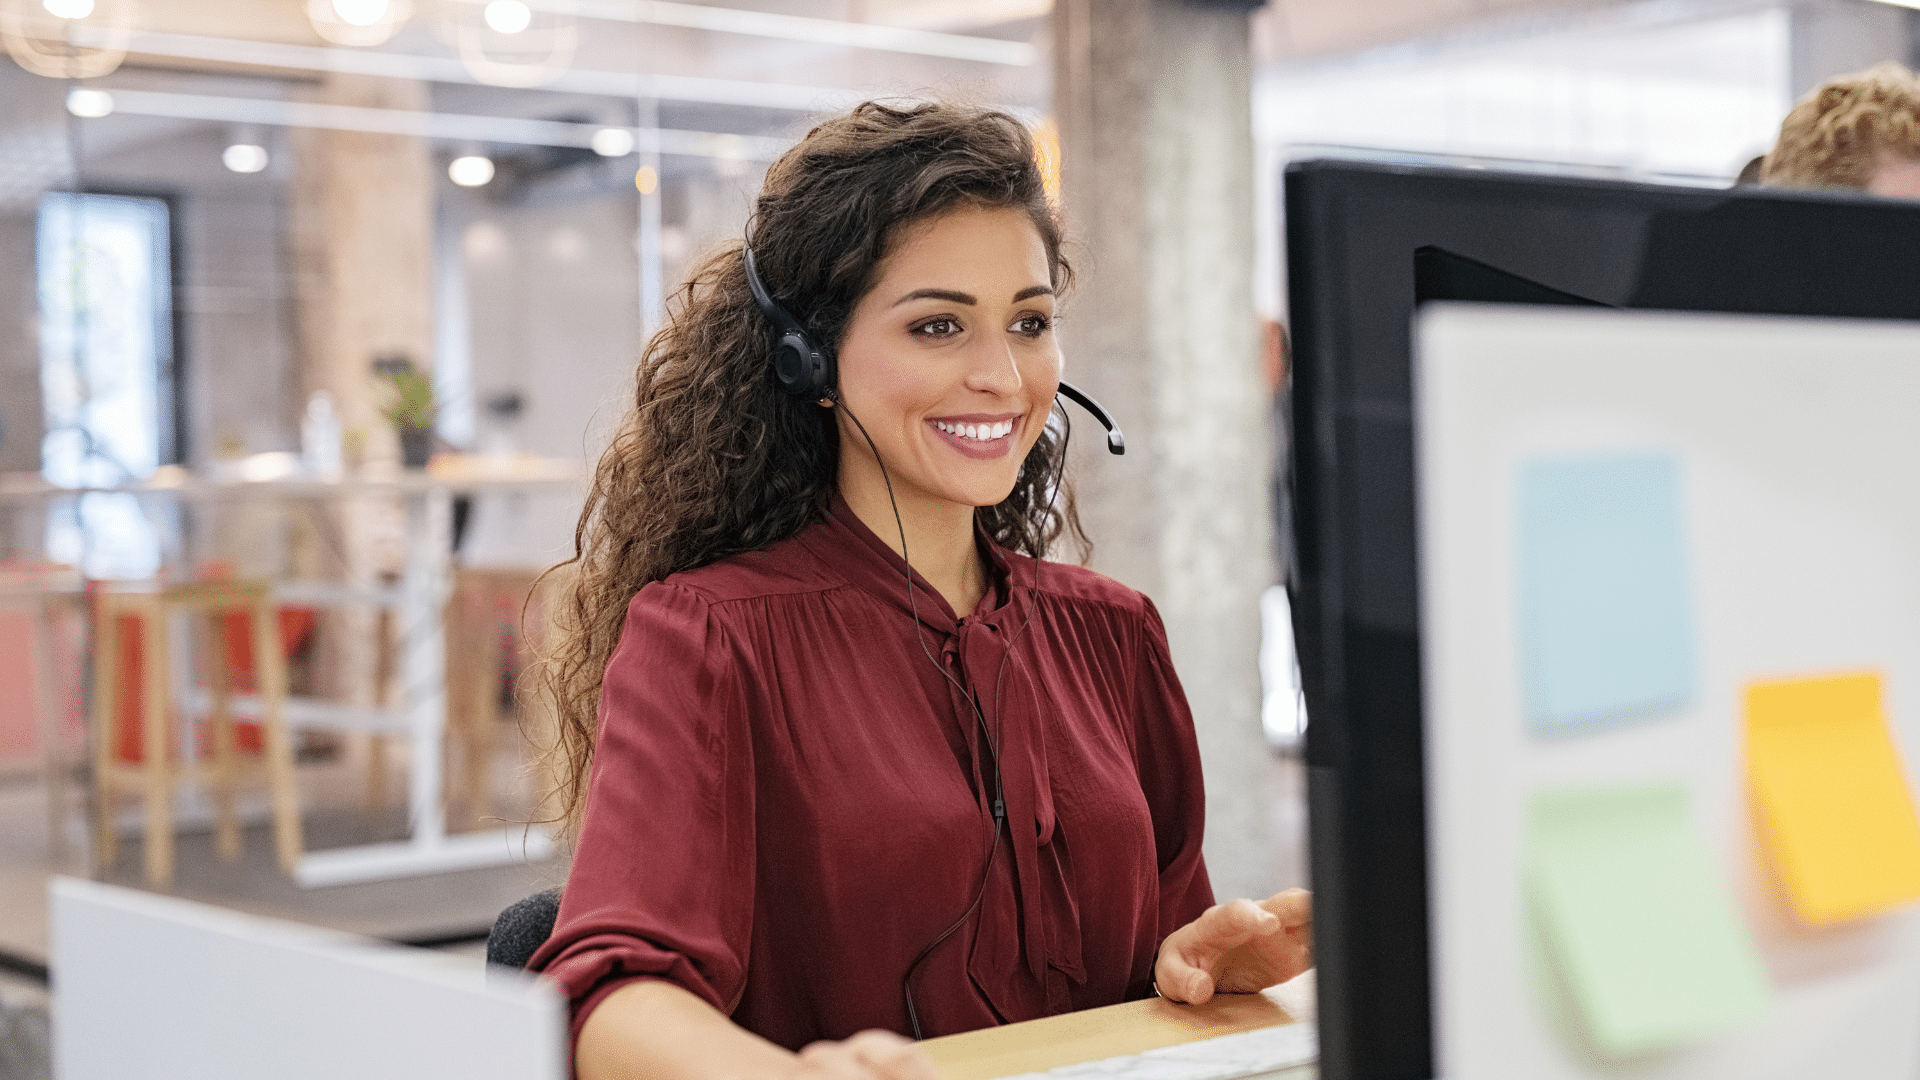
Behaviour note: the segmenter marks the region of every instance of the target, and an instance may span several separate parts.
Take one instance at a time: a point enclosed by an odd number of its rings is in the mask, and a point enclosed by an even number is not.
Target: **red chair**
[[[95,837],[97,863],[104,869],[114,864],[117,846],[113,820],[120,793],[141,795],[146,807],[145,858],[147,879],[158,886],[172,880],[172,805],[174,790],[182,782],[207,782],[215,793],[217,848],[224,859],[240,855],[240,834],[232,798],[244,773],[263,777],[270,791],[277,855],[282,868],[291,874],[302,849],[291,739],[284,717],[287,613],[274,612],[264,583],[227,581],[142,589],[102,588],[96,594],[95,698],[97,814]],[[177,610],[196,618],[205,632],[200,657],[211,693],[211,708],[199,743],[212,749],[190,762],[181,760],[179,729],[187,711],[171,701],[166,627]],[[235,690],[250,688],[259,720],[248,724],[235,721]],[[239,754],[247,742],[259,749],[244,762]]]

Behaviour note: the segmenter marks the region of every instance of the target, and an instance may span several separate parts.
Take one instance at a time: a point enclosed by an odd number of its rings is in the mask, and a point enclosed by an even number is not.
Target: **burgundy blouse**
[[[1085,569],[1027,559],[980,540],[992,584],[974,614],[962,619],[915,573],[919,644],[902,562],[837,497],[828,515],[788,541],[649,584],[633,600],[605,678],[585,815],[555,932],[529,965],[562,985],[572,1001],[574,1035],[590,1010],[617,986],[642,977],[673,980],[749,1029],[789,1049],[875,1027],[909,1033],[901,981],[914,957],[969,908],[993,847],[993,765],[971,708],[941,668],[975,695],[998,748],[1008,817],[978,909],[919,966],[913,993],[927,1035],[946,1034],[1147,996],[1158,941],[1213,903],[1201,852],[1204,791],[1193,729],[1157,612],[1144,596]]]

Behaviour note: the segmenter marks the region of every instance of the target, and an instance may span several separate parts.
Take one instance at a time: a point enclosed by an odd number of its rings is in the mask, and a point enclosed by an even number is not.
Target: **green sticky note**
[[[1524,880],[1531,912],[1549,959],[1573,998],[1583,1029],[1603,1056],[1624,1057],[1650,1052],[1741,1024],[1761,1014],[1770,1000],[1770,987],[1740,915],[1709,851],[1690,827],[1685,788],[1675,782],[1541,792],[1530,800]]]

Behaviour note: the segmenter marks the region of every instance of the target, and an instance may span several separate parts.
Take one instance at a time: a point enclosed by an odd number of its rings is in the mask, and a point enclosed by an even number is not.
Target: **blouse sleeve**
[[[1145,616],[1135,668],[1136,765],[1152,817],[1159,872],[1158,942],[1205,911],[1215,900],[1202,854],[1205,806],[1201,763],[1190,710],[1172,663],[1163,623],[1151,601],[1144,598]],[[1150,983],[1131,989],[1129,997],[1151,994]],[[1150,981],[1152,958],[1148,958],[1146,977]]]
[[[729,1014],[745,986],[754,890],[754,793],[751,740],[740,670],[726,635],[701,597],[675,585],[655,582],[642,590],[629,606],[622,634],[605,673],[585,813],[554,932],[528,965],[562,987],[570,1001],[574,1039],[589,1012],[615,989],[639,978],[673,981]]]

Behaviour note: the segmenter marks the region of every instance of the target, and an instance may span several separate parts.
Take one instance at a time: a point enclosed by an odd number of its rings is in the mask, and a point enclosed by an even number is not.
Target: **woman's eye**
[[[931,320],[918,326],[913,330],[917,334],[931,338],[947,338],[959,333],[961,328],[956,320],[944,317]]]
[[[1046,331],[1050,328],[1050,321],[1044,316],[1035,314],[1025,316],[1018,320],[1010,327],[1011,331],[1033,339]]]

